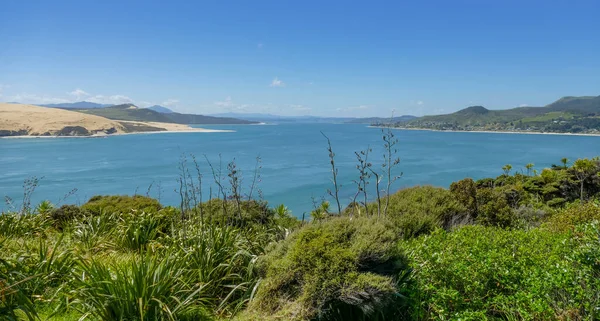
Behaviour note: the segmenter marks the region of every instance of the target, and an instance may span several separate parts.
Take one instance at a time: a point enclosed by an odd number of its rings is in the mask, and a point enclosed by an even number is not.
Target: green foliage
[[[472,218],[476,218],[478,213],[477,198],[477,184],[470,178],[466,178],[457,182],[453,182],[450,186],[450,191],[452,195],[466,210],[468,215]]]
[[[128,213],[134,211],[141,212],[154,213],[161,209],[162,205],[156,200],[146,196],[137,195],[133,196],[120,195],[118,196],[93,196],[88,202],[81,206],[81,209],[93,215],[99,215],[103,212],[112,213],[121,213],[119,214]]]
[[[72,224],[75,220],[83,218],[87,213],[86,211],[79,207],[75,205],[64,205],[60,207],[51,211],[50,214],[50,218],[52,219],[54,227],[60,230]]]
[[[4,214],[0,214],[0,236],[9,237],[23,237],[42,236],[45,234],[51,223],[45,216],[32,214],[2,213]]]
[[[440,230],[429,236],[413,240],[402,246],[408,255],[414,270],[415,287],[410,295],[414,301],[413,319],[468,319],[571,320],[596,319],[600,302],[597,290],[600,286],[598,271],[598,226],[586,229],[581,236],[574,238],[568,234],[557,234],[541,229],[527,231],[498,229],[493,227],[467,226],[451,233]]]
[[[208,313],[202,298],[203,284],[191,283],[186,275],[185,261],[175,253],[167,253],[163,255],[153,255],[146,253],[135,259],[121,263],[106,264],[96,260],[80,262],[81,275],[77,280],[78,288],[76,292],[76,298],[85,311],[96,318],[103,320],[202,320],[208,319]]]
[[[455,225],[469,222],[466,208],[458,202],[451,192],[445,189],[428,186],[419,186],[400,190],[389,197],[389,201],[388,215],[390,219],[396,226],[405,239],[428,233],[437,228],[450,228]],[[375,206],[374,203],[369,206]]]
[[[543,224],[544,227],[557,232],[574,231],[577,225],[578,225],[595,221],[595,220],[600,221],[600,208],[598,202],[588,202],[583,204],[573,204],[561,211],[560,211],[549,218],[546,223]]]
[[[118,235],[120,244],[122,248],[133,250],[144,250],[152,241],[156,241],[170,225],[170,217],[164,217],[160,212],[152,213],[141,212],[133,214],[129,213],[122,216],[123,223]]]
[[[248,200],[240,201],[239,208],[234,200],[223,201],[222,199],[212,199],[195,207],[189,217],[193,216],[197,219],[201,218],[205,222],[235,226],[247,229],[261,229],[265,228],[270,229],[275,228],[292,229],[298,226],[299,222],[285,206],[279,209],[271,209],[265,201]]]
[[[398,235],[388,223],[378,221],[373,218],[334,218],[306,226],[280,243],[263,258],[261,272],[264,276],[250,310],[257,314],[252,318],[276,318],[300,320],[316,319],[329,320],[339,319],[343,316],[353,316],[350,320],[383,319],[398,318],[402,313],[404,301],[400,288],[407,272],[402,254],[397,250]]]
[[[515,215],[504,196],[500,191],[493,189],[480,189],[477,194],[478,202],[478,211],[477,222],[483,225],[503,227],[515,227],[518,223]]]
[[[24,284],[33,278],[24,274],[24,268],[20,261],[0,258],[0,315],[3,320],[21,320],[20,316],[24,316],[28,320],[37,320],[37,313],[35,307],[31,299],[24,290]],[[0,239],[0,251],[5,251],[4,244],[7,239]]]

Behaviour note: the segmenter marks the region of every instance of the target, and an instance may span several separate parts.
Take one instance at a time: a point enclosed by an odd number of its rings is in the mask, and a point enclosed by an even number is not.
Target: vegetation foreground
[[[315,206],[310,222],[294,218],[284,206],[270,207],[265,201],[253,198],[254,186],[261,178],[255,173],[250,190],[242,194],[237,170],[233,161],[226,176],[212,168],[219,196],[203,202],[201,175],[191,175],[184,162],[180,179],[181,207],[166,207],[148,196],[95,196],[82,206],[66,205],[56,208],[46,201],[31,209],[26,198],[21,209],[0,215],[0,320],[212,320],[225,319],[244,320],[600,320],[600,208],[596,197],[600,196],[600,160],[579,159],[570,166],[568,160],[538,173],[531,163],[516,174],[508,164],[501,176],[477,181],[466,179],[453,183],[449,189],[426,186],[409,188],[374,199],[366,194],[371,164],[365,161],[369,151],[358,153],[360,175],[356,196],[346,209],[324,202]],[[333,182],[337,171],[331,146]],[[330,193],[338,204],[336,185]]]

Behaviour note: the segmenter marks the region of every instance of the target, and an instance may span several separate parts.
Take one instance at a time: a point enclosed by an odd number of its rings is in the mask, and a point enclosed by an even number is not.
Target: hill
[[[424,116],[405,123],[396,123],[396,127],[444,130],[473,131],[481,130],[492,131],[542,132],[567,133],[600,133],[600,96],[586,96],[582,97],[564,97],[544,107],[521,107],[503,110],[490,110],[480,106],[472,106],[451,114],[431,116]]]
[[[80,101],[82,102],[69,103],[49,104],[39,105],[43,107],[60,108],[67,109],[88,108],[103,108],[108,107],[113,105],[111,104],[101,104],[90,102],[84,101]]]
[[[390,122],[390,118],[377,117],[370,117],[366,118],[358,118],[347,121],[345,122],[347,123],[360,124],[377,124],[388,123]],[[417,118],[416,116],[408,115],[401,115],[403,116],[398,116],[393,118],[392,121],[394,123],[400,123],[407,122],[409,121]]]
[[[172,113],[174,112],[170,109],[166,107],[158,105],[154,105],[154,106],[147,107],[147,109],[155,111],[161,113]]]
[[[0,136],[23,136],[27,135],[36,136],[87,136],[96,134],[108,134],[123,133],[127,131],[121,123],[101,117],[93,115],[88,115],[73,111],[61,109],[40,107],[39,106],[16,104],[6,104],[2,103],[0,106]]]
[[[325,117],[305,115],[306,116],[287,116],[270,114],[256,113],[221,113],[219,114],[213,114],[210,116],[227,117],[241,119],[252,121],[265,122],[296,123],[337,123],[368,124],[389,122],[389,118],[370,117],[366,118],[346,117]],[[394,117],[394,122],[402,122],[418,118],[415,116],[406,115],[404,116]]]
[[[172,112],[173,113],[161,113],[148,108],[140,108],[131,104],[124,104],[104,108],[92,109],[78,109],[79,112],[105,117],[109,119],[131,121],[154,122],[186,124],[252,124],[256,122],[231,118],[204,116],[205,115],[184,114]]]

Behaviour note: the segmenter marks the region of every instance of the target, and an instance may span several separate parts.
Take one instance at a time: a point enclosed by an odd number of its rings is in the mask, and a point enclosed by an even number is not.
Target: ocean
[[[158,198],[164,205],[177,205],[180,199],[177,191],[181,160],[196,155],[203,177],[205,198],[209,193],[211,180],[213,195],[217,192],[206,156],[217,170],[221,158],[224,184],[227,180],[227,163],[234,160],[242,176],[243,193],[248,193],[253,179],[257,155],[261,158],[260,179],[253,195],[260,193],[271,205],[285,204],[298,218],[312,209],[313,201],[328,199],[327,190],[332,188],[331,171],[326,141],[321,132],[330,137],[335,156],[342,203],[347,204],[356,191],[354,182],[358,177],[356,151],[372,148],[369,158],[373,169],[380,170],[384,161],[381,129],[355,124],[280,124],[264,125],[200,126],[205,128],[234,130],[236,132],[135,134],[100,138],[56,138],[0,139],[0,196],[10,198],[19,205],[23,197],[23,181],[30,177],[42,178],[32,197],[34,204],[45,199],[61,204],[80,204],[96,194],[146,194]],[[538,170],[560,163],[561,158],[566,157],[572,160],[600,155],[600,137],[559,135],[447,132],[408,130],[394,130],[400,162],[393,173],[403,176],[393,184],[392,190],[418,185],[430,185],[447,187],[454,181],[467,177],[476,179],[501,175],[504,164],[511,164],[514,171],[525,171],[524,166],[532,162]],[[0,202],[0,210],[10,210],[6,202]],[[376,185],[372,178],[371,189]]]

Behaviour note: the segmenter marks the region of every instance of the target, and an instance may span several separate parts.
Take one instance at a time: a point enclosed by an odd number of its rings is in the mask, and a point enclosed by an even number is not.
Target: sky
[[[481,105],[491,109],[547,105],[563,96],[600,95],[600,1],[457,0],[453,1],[180,1],[51,1],[3,0],[0,12],[0,101],[36,104],[87,101],[110,104],[132,103],[142,107],[157,104],[182,112],[205,114],[233,112],[352,117],[450,113],[472,105]]]

